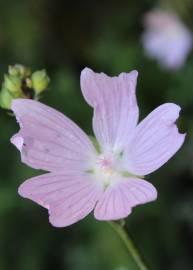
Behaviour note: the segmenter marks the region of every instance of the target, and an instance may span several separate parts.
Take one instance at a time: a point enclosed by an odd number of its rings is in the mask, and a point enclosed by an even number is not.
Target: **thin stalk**
[[[125,245],[127,249],[131,255],[136,264],[140,270],[148,270],[147,266],[146,266],[141,257],[137,249],[134,244],[125,230],[122,223],[115,222],[111,221],[113,222],[108,222],[109,224],[114,230],[118,235]]]

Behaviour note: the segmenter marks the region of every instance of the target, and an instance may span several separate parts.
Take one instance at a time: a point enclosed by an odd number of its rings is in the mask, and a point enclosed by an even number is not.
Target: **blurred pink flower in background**
[[[86,67],[81,73],[81,87],[83,95],[88,104],[94,109],[93,126],[94,133],[100,147],[100,153],[96,150],[91,140],[77,125],[64,115],[51,108],[36,101],[23,99],[17,99],[12,103],[12,107],[20,126],[20,131],[12,137],[11,142],[20,150],[22,161],[33,168],[45,170],[50,172],[25,181],[19,188],[19,194],[34,201],[49,210],[51,224],[57,227],[64,227],[72,224],[82,219],[94,210],[94,217],[99,220],[115,220],[127,217],[131,212],[134,206],[152,201],[157,198],[157,192],[153,185],[141,178],[156,170],[169,160],[183,144],[185,135],[179,133],[175,122],[179,115],[180,107],[172,103],[163,104],[150,113],[145,119],[138,124],[139,111],[135,94],[137,79],[137,72],[122,73],[117,77],[110,77],[102,73],[96,73]]]
[[[168,12],[156,10],[146,14],[144,17],[144,23],[145,31],[142,37],[143,46],[146,52],[149,57],[157,59],[162,66],[168,69],[175,70],[181,68],[184,64],[186,60],[188,54],[192,48],[193,43],[193,39],[192,34],[187,28],[176,14]]]

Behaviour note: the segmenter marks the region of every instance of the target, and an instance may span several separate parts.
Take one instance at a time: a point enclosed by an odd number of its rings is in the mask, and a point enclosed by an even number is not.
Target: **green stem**
[[[148,270],[147,266],[144,263],[139,253],[134,245],[132,241],[129,237],[123,226],[124,225],[117,222],[108,222],[109,224],[119,236],[121,240],[122,240],[126,247],[129,252],[134,260],[136,264],[140,270]]]

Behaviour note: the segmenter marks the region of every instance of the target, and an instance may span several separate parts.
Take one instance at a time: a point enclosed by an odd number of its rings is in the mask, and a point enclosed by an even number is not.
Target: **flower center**
[[[123,162],[124,153],[123,152],[117,153],[112,152],[114,151],[107,151],[109,152],[99,154],[97,158],[94,162],[92,167],[86,172],[91,174],[93,180],[102,185],[104,189],[105,190],[108,186],[113,185],[130,177],[140,178],[144,178],[131,173],[125,169]]]
[[[101,169],[101,170],[104,174],[104,175],[108,176],[112,176],[114,173],[114,168],[113,164],[114,165],[112,160],[107,158],[102,155],[100,157],[99,155],[99,160],[97,161],[99,168],[97,169]]]
[[[121,176],[121,158],[113,153],[107,153],[105,154],[100,154],[95,161],[93,168],[91,168],[91,170],[86,171],[90,173],[91,173],[95,181],[102,184],[105,190],[111,183],[111,185],[115,183],[120,180]]]

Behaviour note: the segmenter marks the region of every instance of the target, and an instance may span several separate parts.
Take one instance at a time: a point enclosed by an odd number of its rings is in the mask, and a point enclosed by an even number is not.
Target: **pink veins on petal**
[[[122,73],[116,77],[110,77],[102,73],[96,73],[86,67],[81,74],[81,87],[84,98],[94,111],[93,122],[93,129],[100,148],[100,153],[96,150],[89,137],[73,122],[61,113],[39,102],[25,99],[17,99],[13,101],[12,107],[20,126],[20,131],[11,138],[11,142],[17,147],[21,154],[21,160],[30,167],[47,171],[48,173],[26,180],[19,188],[19,193],[22,197],[31,199],[40,205],[48,209],[51,225],[58,227],[64,227],[72,224],[82,219],[94,210],[94,217],[99,220],[115,220],[127,217],[131,213],[134,206],[152,201],[157,198],[157,191],[152,184],[142,179],[146,175],[158,169],[176,153],[184,142],[185,135],[179,133],[175,122],[179,115],[180,107],[172,103],[163,104],[150,113],[143,121],[138,124],[138,118],[139,112],[135,93],[138,72],[134,71],[127,73]]]

